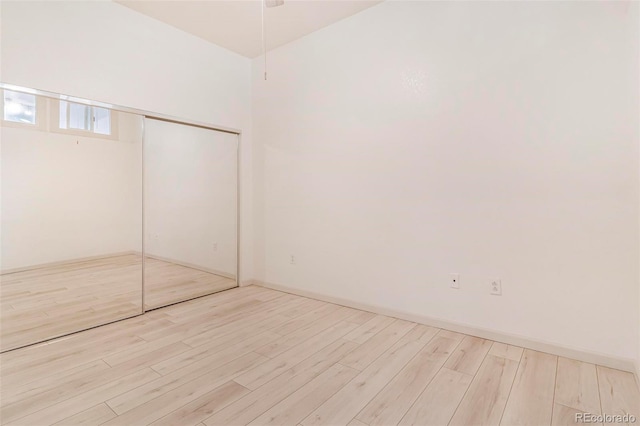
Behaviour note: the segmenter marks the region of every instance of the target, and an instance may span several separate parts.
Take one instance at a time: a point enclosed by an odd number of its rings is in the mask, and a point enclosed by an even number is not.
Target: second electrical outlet
[[[490,294],[493,295],[501,296],[502,294],[501,281],[500,279],[494,279],[491,281],[491,285]]]

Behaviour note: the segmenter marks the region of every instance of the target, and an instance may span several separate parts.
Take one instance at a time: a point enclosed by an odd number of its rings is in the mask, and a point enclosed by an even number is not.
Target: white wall
[[[237,269],[237,135],[155,120],[145,120],[145,254],[189,265],[193,265],[212,271],[235,277]]]
[[[2,1],[1,6],[1,67],[0,79],[4,82],[128,106],[243,130],[240,156],[243,162],[240,182],[242,194],[241,240],[242,280],[252,277],[251,154],[250,60],[109,1],[15,2]]]
[[[117,117],[119,133],[117,140],[71,135],[43,130],[0,126],[2,142],[2,200],[1,211],[2,247],[1,270],[7,270],[63,261],[141,250],[142,232],[141,220],[142,208],[142,118],[136,115],[113,112]],[[46,120],[48,116],[38,118]]]
[[[254,61],[253,74],[256,164],[252,167],[250,61],[111,2],[1,2],[1,81],[141,108],[242,129],[242,280],[251,277],[332,295],[620,357],[638,358],[638,236],[637,21],[637,3],[387,2],[269,53],[269,82],[261,81],[261,60]],[[496,276],[503,278],[504,296],[489,297],[487,279]],[[458,292],[447,288],[448,272],[462,273],[462,287]],[[253,222],[251,181],[257,185]],[[252,238],[254,225],[257,257],[252,265]],[[297,265],[288,265],[290,254],[296,255]]]
[[[638,324],[639,192],[638,169],[638,15],[630,2],[390,2],[386,2],[269,53],[269,81],[263,82],[261,58],[253,62],[254,165],[256,278],[267,282],[514,335],[562,346],[630,360],[637,358]],[[488,295],[491,277],[502,279],[503,296]],[[461,290],[449,289],[448,273],[461,273]],[[293,253],[297,265],[288,264]]]

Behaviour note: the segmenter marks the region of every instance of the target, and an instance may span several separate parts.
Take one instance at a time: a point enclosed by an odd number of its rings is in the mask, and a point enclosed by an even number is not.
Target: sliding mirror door
[[[1,239],[0,347],[4,351],[139,314],[142,308],[142,117],[110,109],[1,89]]]
[[[237,286],[237,195],[238,135],[146,117],[144,125],[144,182],[145,258],[144,305],[147,310],[221,291]]]

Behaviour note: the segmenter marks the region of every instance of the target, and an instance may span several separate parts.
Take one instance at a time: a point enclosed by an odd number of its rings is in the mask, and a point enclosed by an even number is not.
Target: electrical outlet
[[[212,246],[213,250],[213,251],[217,251],[218,250],[218,246],[217,242],[214,242]]]
[[[295,265],[296,264],[296,260],[294,255],[290,255],[290,263],[291,265]]]
[[[491,285],[490,294],[493,295],[501,296],[502,294],[501,280],[499,279],[494,279],[491,281]]]
[[[457,273],[451,273],[450,276],[450,287],[455,289],[459,289],[460,287],[459,279],[459,274]]]

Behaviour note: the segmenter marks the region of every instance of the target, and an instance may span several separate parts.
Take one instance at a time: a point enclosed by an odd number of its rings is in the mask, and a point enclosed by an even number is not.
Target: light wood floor
[[[142,274],[141,255],[128,254],[43,267],[2,275],[0,289],[0,349],[5,350],[26,345],[142,313]],[[149,309],[235,287],[235,280],[199,270],[156,259],[147,258],[145,266],[145,308]]]
[[[197,269],[153,258],[147,257],[145,261],[145,311],[170,304],[236,287],[236,280]]]
[[[142,270],[140,256],[130,255],[121,255],[43,267],[2,275],[0,290],[0,342],[2,350],[10,349],[134,315],[141,313],[141,286]]]
[[[239,288],[164,308],[136,317],[32,347],[20,349],[0,355],[2,424],[36,426],[55,425],[242,425],[246,424],[317,425],[389,425],[572,424],[575,412],[640,415],[640,394],[630,373],[542,353],[258,287]]]

